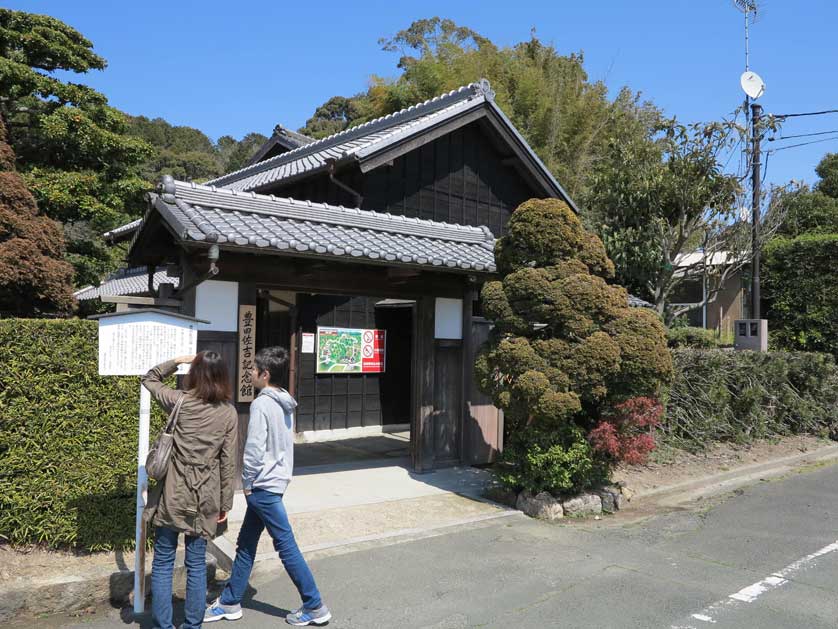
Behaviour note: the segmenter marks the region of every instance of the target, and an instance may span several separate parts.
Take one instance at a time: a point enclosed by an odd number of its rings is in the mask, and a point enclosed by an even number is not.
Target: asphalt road
[[[432,538],[315,560],[311,565],[335,618],[330,627],[363,629],[390,628],[458,629],[467,627],[658,628],[705,628],[814,629],[838,626],[838,468],[832,465],[776,481],[757,484],[724,499],[634,522],[627,514],[597,522],[576,522],[556,525],[516,518]],[[287,576],[279,573],[257,578],[242,621],[212,625],[240,629],[283,625],[281,617],[299,601]],[[116,610],[105,610],[81,621],[55,625],[91,629],[126,625]]]

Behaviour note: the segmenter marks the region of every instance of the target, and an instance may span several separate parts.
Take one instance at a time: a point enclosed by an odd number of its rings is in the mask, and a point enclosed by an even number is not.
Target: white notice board
[[[155,365],[178,356],[195,354],[197,349],[197,323],[186,319],[168,316],[163,313],[139,313],[99,318],[99,375],[143,375]],[[189,365],[181,365],[178,373],[185,373]]]

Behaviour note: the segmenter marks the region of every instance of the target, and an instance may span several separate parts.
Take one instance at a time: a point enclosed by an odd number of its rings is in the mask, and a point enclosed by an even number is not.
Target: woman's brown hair
[[[197,397],[208,403],[229,402],[233,396],[228,371],[221,355],[213,351],[205,351],[197,354],[191,364],[189,372],[185,379],[184,388]]]

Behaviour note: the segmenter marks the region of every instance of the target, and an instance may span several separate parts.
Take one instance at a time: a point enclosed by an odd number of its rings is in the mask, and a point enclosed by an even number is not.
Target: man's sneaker
[[[332,616],[329,610],[325,605],[321,605],[321,607],[315,610],[308,610],[302,607],[296,611],[287,615],[286,620],[287,624],[298,626],[319,625],[323,625],[327,623],[331,620]]]
[[[241,604],[227,605],[222,605],[219,597],[207,607],[203,621],[205,623],[213,622],[221,620],[239,620],[243,615]]]

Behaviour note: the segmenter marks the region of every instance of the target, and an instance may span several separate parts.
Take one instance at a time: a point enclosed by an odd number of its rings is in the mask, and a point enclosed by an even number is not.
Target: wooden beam
[[[434,380],[435,368],[434,327],[435,299],[430,296],[423,296],[417,300],[414,312],[413,367],[412,372],[414,393],[413,398],[414,404],[411,431],[413,467],[415,471],[420,473],[432,471],[435,467],[434,446]]]

